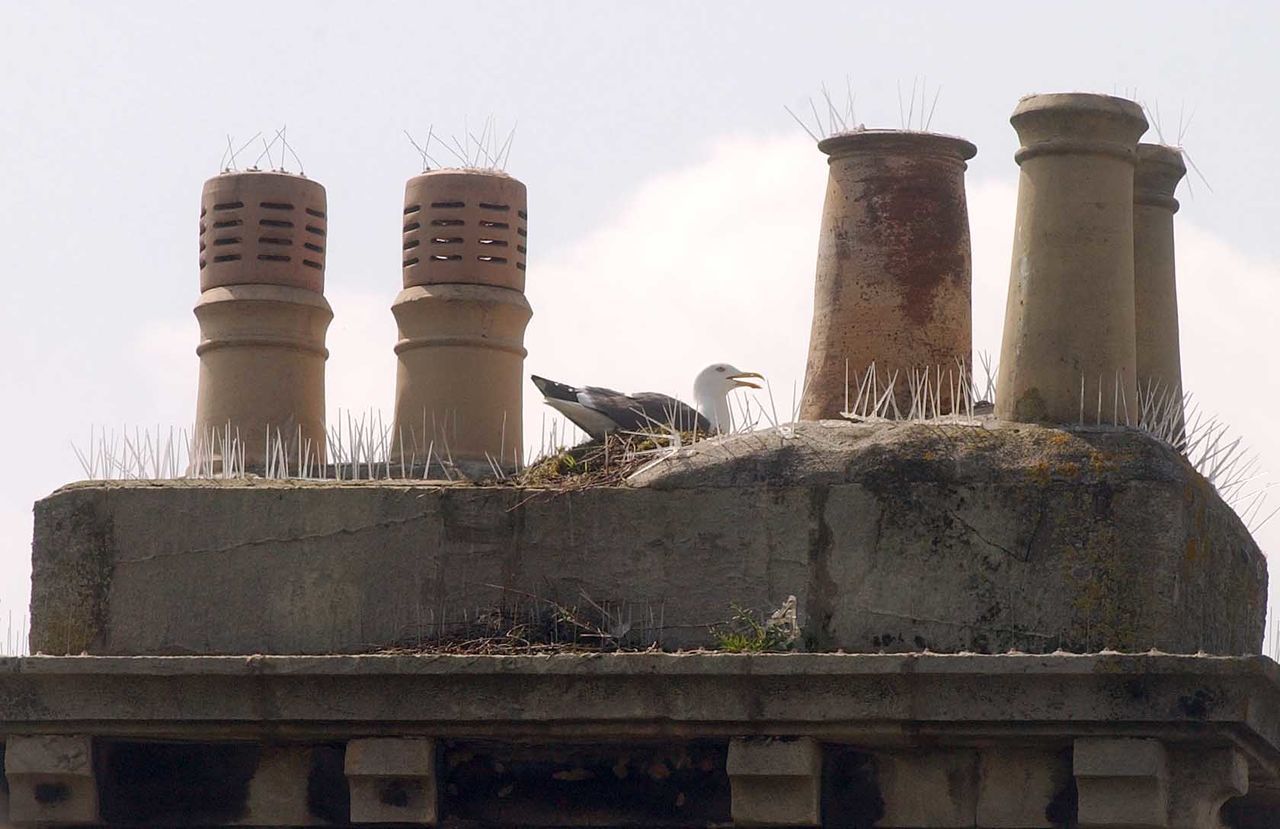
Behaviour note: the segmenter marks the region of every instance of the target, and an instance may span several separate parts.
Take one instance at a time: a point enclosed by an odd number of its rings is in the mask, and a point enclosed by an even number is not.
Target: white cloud
[[[576,384],[610,385],[625,390],[659,390],[689,399],[694,374],[710,363],[724,361],[769,377],[780,416],[790,415],[794,383],[802,383],[812,301],[814,257],[826,170],[805,140],[790,138],[729,138],[713,144],[698,163],[651,178],[613,216],[599,216],[584,205],[583,218],[597,222],[577,243],[545,260],[531,259],[527,292],[535,313],[526,338],[529,371]],[[526,406],[526,445],[541,423],[541,406]],[[530,386],[525,398],[537,398]]]

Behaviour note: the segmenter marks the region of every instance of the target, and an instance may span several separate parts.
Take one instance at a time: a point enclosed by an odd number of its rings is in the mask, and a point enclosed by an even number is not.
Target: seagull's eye
[[[727,369],[723,366],[716,366],[716,371],[720,373],[724,373]]]

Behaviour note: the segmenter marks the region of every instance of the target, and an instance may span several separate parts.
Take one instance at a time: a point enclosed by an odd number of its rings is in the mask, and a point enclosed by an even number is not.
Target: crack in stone
[[[1014,559],[1025,563],[1030,560],[1030,546],[1031,542],[1028,543],[1028,549],[1025,555],[1020,555],[1006,547],[989,539],[979,530],[955,512],[948,511],[947,514],[962,525],[974,535],[989,546],[999,550]],[[1034,533],[1032,537],[1034,540]]]

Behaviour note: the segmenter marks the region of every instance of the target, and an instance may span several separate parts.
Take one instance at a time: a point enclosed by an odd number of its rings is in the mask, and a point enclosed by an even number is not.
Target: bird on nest
[[[764,379],[759,373],[742,371],[727,363],[716,363],[700,371],[694,382],[694,407],[690,406],[671,396],[654,392],[627,394],[609,388],[589,386],[579,388],[534,375],[530,378],[544,397],[544,402],[558,411],[595,440],[615,431],[634,432],[673,428],[680,431],[694,431],[705,434],[728,432],[731,420],[728,394],[738,388],[762,388],[749,379]]]

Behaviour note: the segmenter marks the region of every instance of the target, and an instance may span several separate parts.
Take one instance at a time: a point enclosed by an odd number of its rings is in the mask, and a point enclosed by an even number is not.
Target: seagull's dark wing
[[[696,431],[708,435],[711,430],[710,423],[694,409],[671,396],[650,392],[628,395],[613,389],[591,386],[578,388],[534,375],[531,379],[549,403],[592,437],[598,439],[608,432],[620,430],[629,432],[664,431],[673,425],[680,431]]]
[[[710,423],[694,409],[673,397],[659,393],[647,392],[628,395],[609,389],[594,387],[586,387],[578,391],[578,401],[585,406],[605,415],[616,423],[623,431],[660,431],[673,425],[680,431],[710,432]]]
[[[546,399],[554,399],[572,402],[577,402],[577,396],[580,390],[574,387],[536,375],[531,375],[531,380]]]
[[[611,389],[599,388],[579,388],[533,375],[532,380],[544,397],[546,402],[593,438],[598,439],[620,428],[611,413],[625,410],[625,406],[619,402],[628,399],[625,394]]]

